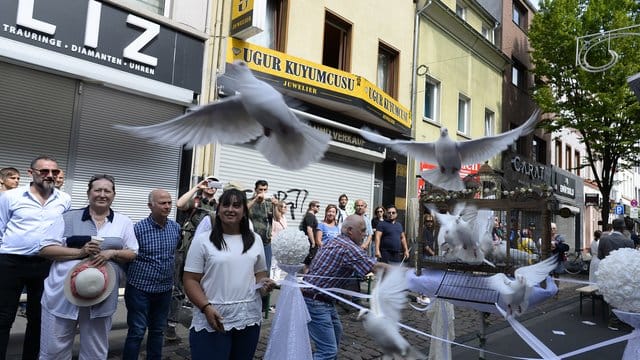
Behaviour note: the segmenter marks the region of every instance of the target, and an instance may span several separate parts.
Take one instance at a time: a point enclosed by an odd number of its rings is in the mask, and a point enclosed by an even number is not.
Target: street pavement
[[[549,299],[519,318],[525,326],[557,354],[562,354],[606,339],[610,339],[627,333],[631,330],[626,327],[616,332],[607,329],[607,322],[603,319],[601,304],[597,303],[595,316],[591,314],[590,300],[585,301],[583,315],[579,314],[579,297],[575,289],[582,285],[561,281],[558,297]],[[357,310],[346,306],[338,306],[342,320],[344,332],[340,348],[339,359],[379,359],[381,355],[376,346],[365,334],[361,323],[356,320]],[[537,357],[535,353],[519,338],[501,317],[493,314],[486,318],[486,349],[499,353],[514,356]],[[481,326],[481,314],[474,310],[462,307],[455,307],[455,325],[456,342],[478,347],[478,336]],[[113,323],[113,329],[110,335],[110,348],[109,359],[119,359],[126,335],[126,309],[121,298]],[[188,330],[188,320],[185,316],[184,324],[177,327],[178,340],[164,342],[163,359],[189,359]],[[410,308],[403,311],[403,324],[430,334],[431,322],[427,312],[420,312]],[[26,320],[18,316],[12,330],[7,359],[20,359],[20,355]],[[572,357],[569,359],[620,359],[626,342],[622,342],[593,352]],[[273,313],[263,323],[261,336],[255,358],[260,359],[265,355]],[[428,353],[430,340],[421,335],[403,330],[402,332],[409,342],[424,353]],[[478,359],[478,352],[458,347],[453,347],[453,360]],[[505,357],[487,354],[485,359],[504,359]],[[564,275],[570,278],[587,279],[584,275]],[[274,295],[272,304],[277,300],[277,291]],[[76,354],[79,341],[78,335],[76,341]],[[583,321],[591,322],[595,325],[586,325]],[[562,331],[564,335],[557,334],[553,331]]]

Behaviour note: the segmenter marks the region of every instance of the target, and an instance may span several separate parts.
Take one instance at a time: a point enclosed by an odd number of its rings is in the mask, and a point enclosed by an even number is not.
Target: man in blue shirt
[[[134,228],[135,234],[139,244],[138,256],[129,266],[127,274],[127,283],[125,293],[125,302],[127,309],[127,317],[128,331],[123,352],[123,359],[138,359],[140,348],[145,332],[148,326],[147,353],[147,359],[162,359],[163,333],[165,328],[170,307],[174,275],[175,252],[180,238],[180,227],[175,221],[167,219],[172,207],[171,195],[165,190],[157,189],[150,192],[148,205],[151,211],[149,217],[137,223]]]
[[[399,263],[409,258],[409,252],[405,234],[402,224],[397,221],[398,214],[396,207],[392,205],[387,208],[387,219],[377,225],[375,236],[376,256],[382,263]]]
[[[61,215],[71,207],[71,200],[69,195],[54,188],[55,178],[61,173],[56,160],[47,156],[40,156],[31,162],[28,173],[33,179],[29,185],[4,192],[0,199],[0,280],[0,358],[5,359],[10,334],[10,330],[15,318],[22,289],[26,286],[27,296],[27,324],[23,346],[22,359],[37,359],[39,355],[41,324],[41,299],[44,288],[44,279],[49,275],[50,261],[38,255],[41,241],[49,239],[61,239],[62,235],[54,224],[61,222]]]

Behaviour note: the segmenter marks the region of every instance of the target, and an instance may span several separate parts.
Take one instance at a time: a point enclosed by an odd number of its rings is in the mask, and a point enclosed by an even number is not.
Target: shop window
[[[169,0],[124,0],[124,3],[140,8],[141,7],[154,13],[165,16],[168,16]]]
[[[457,132],[467,135],[469,134],[469,123],[470,103],[470,99],[460,93],[458,103],[458,111]]]
[[[323,55],[322,64],[328,66],[345,71],[350,71],[350,54],[351,30],[352,26],[344,20],[329,12],[325,12],[325,17]]]
[[[287,8],[287,0],[268,0],[267,3],[265,23],[263,31],[247,40],[251,43],[275,50],[283,52],[285,51]]]
[[[377,86],[393,98],[397,99],[398,77],[398,61],[399,55],[398,51],[382,43],[379,43],[378,52],[377,77]]]
[[[489,109],[485,109],[484,124],[484,136],[491,136],[495,135],[495,113]]]
[[[440,83],[433,78],[427,77],[425,83],[424,113],[423,115],[425,120],[436,122],[439,122],[438,114],[440,99]]]

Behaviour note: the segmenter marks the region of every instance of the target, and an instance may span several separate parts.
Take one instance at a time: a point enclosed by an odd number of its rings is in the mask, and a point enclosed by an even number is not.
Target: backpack
[[[204,218],[210,214],[208,210],[198,207],[194,208],[189,216],[182,225],[181,230],[181,239],[178,247],[178,251],[185,253],[187,252],[190,246],[197,227]]]

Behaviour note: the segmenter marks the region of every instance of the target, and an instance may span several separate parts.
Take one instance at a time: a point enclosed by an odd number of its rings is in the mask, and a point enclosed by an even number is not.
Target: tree
[[[542,124],[547,131],[554,131],[564,128],[574,129],[579,135],[586,149],[587,160],[578,167],[590,167],[603,198],[602,217],[604,224],[608,223],[610,194],[614,184],[614,176],[617,171],[637,165],[640,158],[640,105],[627,84],[626,78],[640,72],[640,36],[630,36],[612,41],[612,46],[620,56],[619,61],[609,70],[598,72],[587,72],[575,63],[577,37],[627,27],[638,23],[640,4],[635,0],[544,0],[538,13],[534,16],[529,32],[536,83],[533,97],[545,112],[554,113],[555,117]],[[588,53],[588,62],[593,65],[603,65],[611,60],[605,43]]]

